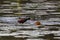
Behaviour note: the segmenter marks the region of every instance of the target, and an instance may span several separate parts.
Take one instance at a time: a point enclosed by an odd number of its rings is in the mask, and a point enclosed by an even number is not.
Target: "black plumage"
[[[22,18],[18,20],[18,23],[22,23],[22,24],[26,22],[28,20],[30,20],[30,18]]]

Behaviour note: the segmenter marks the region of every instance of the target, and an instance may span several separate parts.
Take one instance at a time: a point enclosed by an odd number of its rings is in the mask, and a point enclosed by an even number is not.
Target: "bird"
[[[30,18],[22,18],[18,20],[18,23],[22,23],[22,24],[26,22],[28,20],[30,20]]]

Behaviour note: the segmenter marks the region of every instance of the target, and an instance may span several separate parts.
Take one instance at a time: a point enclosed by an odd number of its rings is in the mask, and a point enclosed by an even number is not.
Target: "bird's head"
[[[30,18],[27,18],[27,20],[30,20]]]

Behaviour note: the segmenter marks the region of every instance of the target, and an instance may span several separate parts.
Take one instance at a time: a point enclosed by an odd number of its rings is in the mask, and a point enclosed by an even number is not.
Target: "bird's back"
[[[30,19],[31,18],[23,18],[18,20],[19,23],[23,23]]]

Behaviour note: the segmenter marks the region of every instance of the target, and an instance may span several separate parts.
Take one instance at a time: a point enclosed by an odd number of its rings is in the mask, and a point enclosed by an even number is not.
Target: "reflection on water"
[[[47,26],[42,28],[38,28],[34,26],[34,27],[31,26],[27,26],[25,25],[25,26],[6,26],[6,27],[0,27],[1,31],[0,31],[0,40],[56,40],[59,39],[59,36],[60,36],[60,31],[59,31],[59,27],[57,26],[57,28],[56,28],[56,26],[54,26],[54,30],[53,27],[50,28],[50,26]],[[34,28],[37,28],[37,29],[34,29]],[[57,31],[56,29],[58,29]],[[29,27],[29,28],[26,28]],[[5,30],[5,29],[7,29]],[[46,28],[47,27],[47,28]],[[32,28],[33,28],[33,29]],[[52,29],[52,30],[51,29]],[[3,30],[3,31],[2,31]],[[6,33],[7,32],[7,33]]]
[[[39,28],[36,25],[32,25],[27,23],[27,24],[19,24],[19,23],[17,23],[17,19],[18,19],[18,17],[13,17],[13,15],[10,14],[10,15],[4,15],[2,14],[3,16],[12,16],[12,17],[0,17],[0,21],[1,23],[0,23],[0,40],[60,40],[60,22],[59,21],[60,21],[60,15],[59,15],[60,13],[59,12],[54,13],[57,10],[58,6],[60,7],[60,5],[58,5],[60,2],[57,1],[57,2],[55,1],[55,2],[52,1],[49,1],[49,2],[47,0],[29,0],[27,1],[27,0],[25,1],[25,4],[23,3],[21,4],[21,7],[15,8],[15,7],[8,7],[11,6],[11,5],[14,6],[15,5],[15,6],[17,5],[17,6],[19,5],[20,6],[19,3],[16,3],[16,2],[9,2],[9,1],[6,1],[4,3],[6,3],[6,4],[2,4],[0,5],[2,10],[0,11],[0,13],[15,13],[18,12],[19,9],[19,12],[20,12],[20,8],[22,7],[23,9],[21,10],[22,13],[27,13],[27,14],[35,13],[37,16],[36,16],[36,21],[38,18],[41,22],[43,25],[40,26]],[[32,16],[33,17],[33,15],[28,15],[28,16]],[[44,1],[43,3],[42,1]],[[58,11],[60,11],[60,10],[58,10]],[[40,20],[40,19],[42,19],[42,20]],[[45,20],[44,22],[43,20]],[[32,21],[31,23],[33,23]],[[21,0],[24,1],[24,0]],[[19,17],[20,17],[20,14]],[[41,1],[41,3],[40,2]],[[35,2],[37,2],[35,3]],[[8,4],[8,3],[10,3]],[[56,15],[56,14],[58,14]],[[39,17],[37,18],[37,17]],[[29,1],[30,1],[30,2]],[[7,3],[6,2],[7,2]],[[55,3],[56,2],[56,3]],[[59,9],[60,9],[60,8]],[[13,9],[13,10],[12,9]],[[15,16],[15,15],[14,16]],[[25,15],[24,15],[25,16]],[[27,15],[26,15],[27,16]],[[34,16],[35,17],[35,16]],[[40,17],[41,17],[41,18]],[[59,18],[58,17],[59,17]],[[40,18],[40,19],[39,18]],[[45,19],[46,19],[46,20]],[[58,21],[58,22],[57,21]],[[30,23],[30,22],[29,22]],[[9,24],[10,23],[10,24]]]

